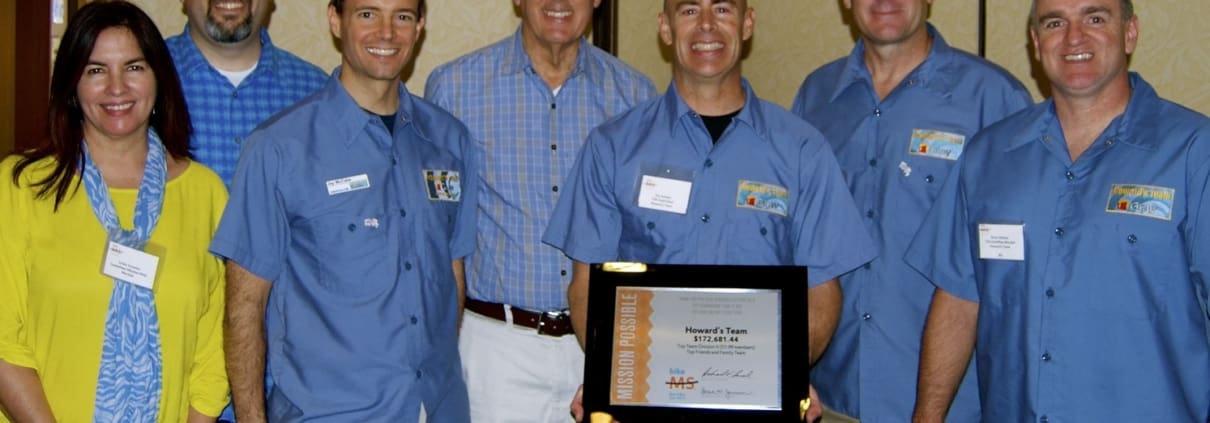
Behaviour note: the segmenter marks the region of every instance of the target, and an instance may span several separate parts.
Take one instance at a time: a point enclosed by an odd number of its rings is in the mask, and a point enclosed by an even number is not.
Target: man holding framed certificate
[[[871,260],[877,252],[863,226],[830,148],[818,130],[776,105],[758,99],[741,73],[742,44],[754,33],[755,13],[744,0],[726,1],[666,1],[659,19],[661,40],[674,51],[673,80],[664,96],[641,104],[591,131],[543,239],[576,261],[568,294],[573,324],[580,341],[585,342],[589,262],[626,261],[673,264],[790,265],[807,266],[810,359],[820,354],[836,324],[841,296],[835,278]]]

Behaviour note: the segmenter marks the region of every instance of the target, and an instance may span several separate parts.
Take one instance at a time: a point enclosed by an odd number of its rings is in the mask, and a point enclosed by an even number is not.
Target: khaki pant
[[[822,417],[820,421],[822,423],[861,423],[858,419],[853,418],[835,411],[825,406]]]

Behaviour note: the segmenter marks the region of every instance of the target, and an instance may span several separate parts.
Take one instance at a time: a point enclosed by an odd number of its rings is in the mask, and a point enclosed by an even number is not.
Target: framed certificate
[[[646,422],[776,422],[799,421],[799,403],[807,394],[807,270],[803,267],[779,266],[721,266],[649,265],[634,263],[608,263],[591,265],[583,403],[587,412],[604,411],[623,423]]]

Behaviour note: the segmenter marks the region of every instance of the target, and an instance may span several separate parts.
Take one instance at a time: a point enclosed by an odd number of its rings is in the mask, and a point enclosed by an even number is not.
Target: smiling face
[[[83,132],[86,139],[93,141],[109,141],[144,136],[149,125],[149,118],[154,107],[156,96],[156,81],[154,73],[130,30],[123,27],[114,27],[101,31],[76,87],[78,102],[84,116]]]
[[[1137,16],[1126,17],[1119,0],[1037,0],[1036,5],[1036,16],[1031,24],[1031,36],[1035,49],[1035,55],[1053,86],[1055,95],[1070,98],[1092,98],[1115,86],[1128,88],[1128,57],[1135,50],[1138,34]]]
[[[744,42],[751,37],[756,13],[747,7],[746,0],[666,0],[664,9],[659,18],[659,33],[662,41],[673,48],[675,57],[673,74],[678,83],[717,83],[730,79],[738,80],[740,76],[740,61]]]
[[[522,35],[528,43],[534,43],[547,47],[566,47],[579,42],[592,18],[593,11],[599,4],[601,0],[513,0],[514,4],[520,9],[522,20]]]
[[[203,34],[209,39],[217,43],[234,43],[242,41],[259,31],[267,13],[269,0],[184,0],[186,13],[193,31]]]
[[[343,6],[343,11],[338,13],[334,7],[329,7],[329,22],[331,31],[340,41],[342,53],[342,81],[396,81],[407,63],[424,24],[424,20],[419,11],[419,0],[346,0]]]
[[[933,0],[845,0],[844,5],[851,13],[864,39],[869,43],[875,45],[893,45],[924,36],[929,6]]]

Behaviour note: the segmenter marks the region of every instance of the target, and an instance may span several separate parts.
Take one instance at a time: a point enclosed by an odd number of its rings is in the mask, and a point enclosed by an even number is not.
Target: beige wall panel
[[[842,0],[750,0],[750,4],[756,11],[756,29],[743,71],[760,96],[788,107],[806,75],[820,66],[848,54],[854,44],[854,34],[847,23]],[[619,49],[621,58],[653,78],[659,88],[663,89],[671,78],[670,57],[661,53],[656,19],[663,2],[655,0],[619,0]],[[977,2],[970,0],[935,0],[931,20],[952,45],[972,51],[977,47]]]
[[[433,68],[454,58],[512,34],[519,21],[511,1],[507,0],[429,0],[426,28],[413,68],[405,70],[405,78],[410,91],[419,95],[423,93],[425,78]],[[290,51],[330,72],[340,63],[340,55],[331,37],[326,18],[327,0],[278,0],[269,27],[275,44]],[[186,19],[179,0],[131,0],[149,13],[166,37],[182,32]]]
[[[1140,20],[1139,44],[1132,59],[1131,69],[1138,72],[1152,84],[1160,95],[1203,113],[1210,113],[1210,78],[1206,78],[1206,69],[1210,69],[1210,33],[1201,30],[1205,17],[1210,16],[1210,2],[1181,0],[1135,1],[1135,8]],[[1031,89],[1036,99],[1042,99],[1038,81],[1046,79],[1034,68],[1027,30],[1028,1],[1008,2],[991,1],[989,5],[989,27],[988,56],[993,60],[1009,69]]]

